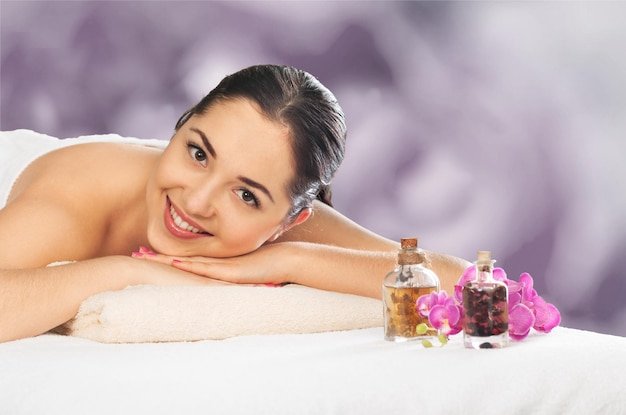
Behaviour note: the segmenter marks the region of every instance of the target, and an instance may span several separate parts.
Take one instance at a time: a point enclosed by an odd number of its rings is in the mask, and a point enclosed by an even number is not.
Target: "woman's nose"
[[[211,181],[204,180],[196,183],[189,183],[184,192],[185,208],[189,214],[201,217],[208,217],[213,215],[216,213],[215,204],[217,196],[217,186]]]

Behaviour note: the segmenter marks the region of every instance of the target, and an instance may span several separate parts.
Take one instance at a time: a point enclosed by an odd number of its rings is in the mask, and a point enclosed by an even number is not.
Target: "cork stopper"
[[[422,254],[417,248],[418,242],[418,238],[401,238],[401,248],[398,253],[398,265],[417,264],[421,263],[425,260]]]
[[[477,258],[477,262],[480,263],[491,263],[491,252],[489,251],[478,251]]]
[[[491,251],[478,251],[477,258],[475,262],[478,271],[484,272],[488,271],[492,268],[495,261],[491,257]]]
[[[401,248],[404,249],[413,249],[417,248],[418,242],[418,238],[401,238]]]

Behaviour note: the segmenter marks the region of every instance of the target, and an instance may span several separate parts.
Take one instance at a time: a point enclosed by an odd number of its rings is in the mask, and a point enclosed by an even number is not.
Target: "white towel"
[[[298,333],[312,333],[378,327],[383,325],[382,301],[375,299],[321,290],[295,285],[288,285],[280,288],[266,287],[234,286],[201,287],[189,286],[146,286],[129,287],[123,290],[100,293],[89,298],[83,302],[75,318],[54,330],[61,333],[107,343],[128,343],[215,340],[246,335]]]

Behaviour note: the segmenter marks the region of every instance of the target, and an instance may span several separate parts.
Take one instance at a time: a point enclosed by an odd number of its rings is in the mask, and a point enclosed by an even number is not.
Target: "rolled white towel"
[[[99,293],[89,298],[82,303],[75,318],[57,328],[55,332],[89,339],[106,343],[131,343],[212,340],[248,335],[324,332],[379,327],[383,325],[382,302],[375,299],[321,290],[297,285],[289,285],[279,288],[268,287],[230,286],[201,287],[193,286],[154,286],[144,285],[129,287],[123,290]]]

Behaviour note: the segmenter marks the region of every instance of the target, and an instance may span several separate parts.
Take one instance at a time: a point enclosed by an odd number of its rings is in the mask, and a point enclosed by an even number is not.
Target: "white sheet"
[[[522,342],[500,350],[469,350],[462,347],[460,336],[454,336],[445,348],[425,349],[415,343],[396,344],[383,341],[383,328],[312,334],[245,336],[224,340],[187,343],[104,344],[88,340],[50,334],[0,345],[0,414],[7,414],[230,414],[452,414],[626,414],[626,338],[558,327],[549,335],[533,334]]]

